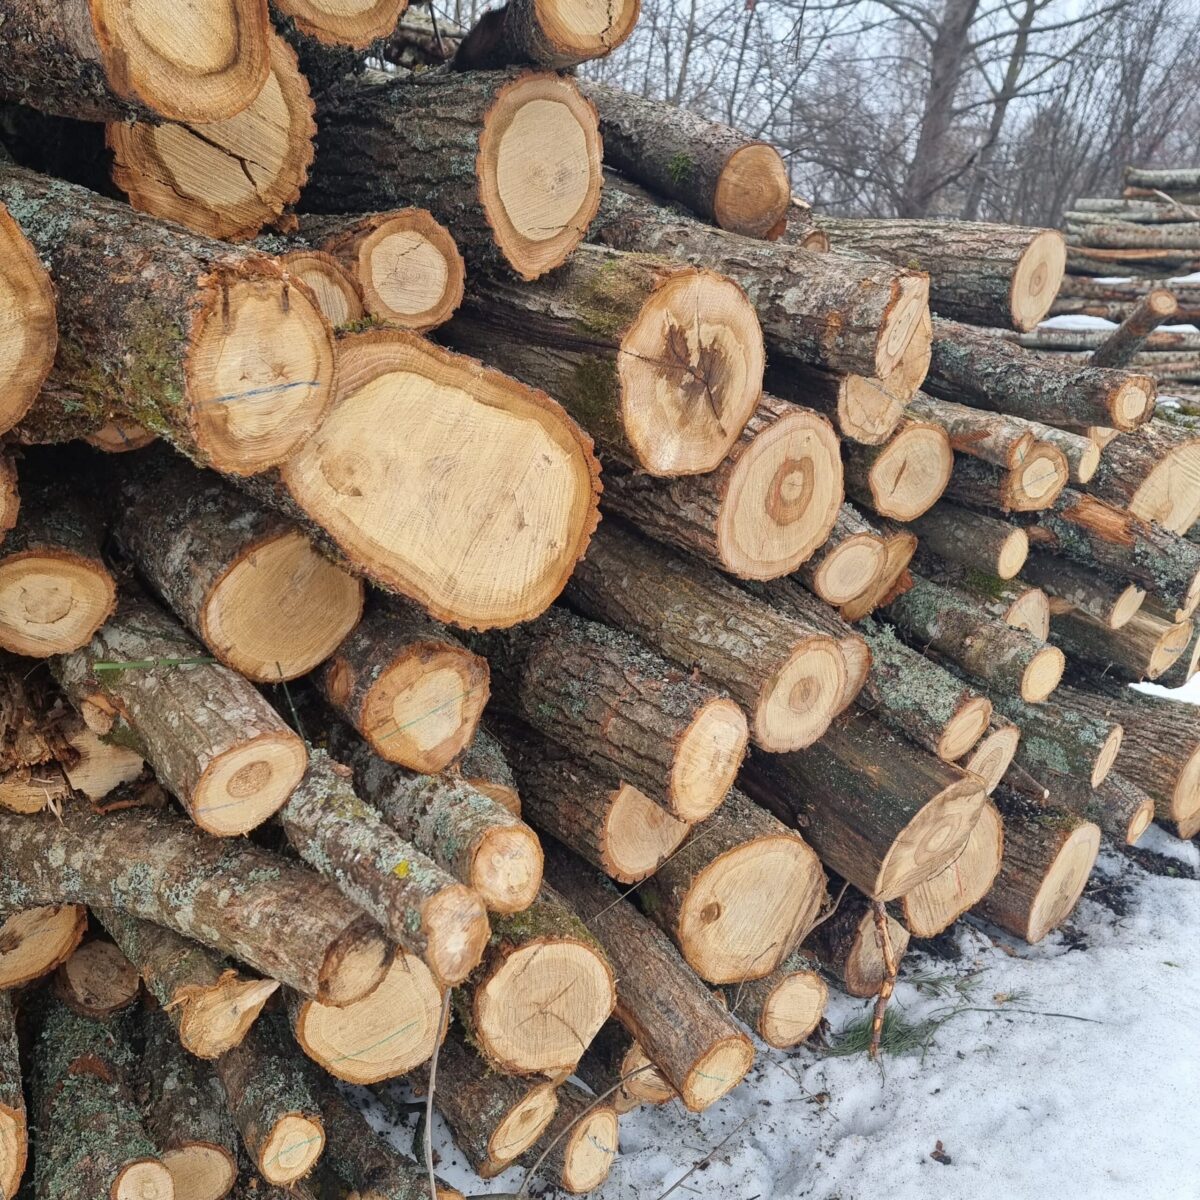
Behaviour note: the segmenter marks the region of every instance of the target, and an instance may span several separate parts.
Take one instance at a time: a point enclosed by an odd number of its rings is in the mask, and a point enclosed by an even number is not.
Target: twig
[[[886,977],[881,985],[875,1004],[869,1050],[869,1055],[872,1060],[876,1059],[879,1052],[884,1020],[889,1001],[893,993],[898,971],[898,964],[895,956],[887,926],[887,916],[884,902],[874,899],[871,903],[877,940],[884,958]]]
[[[439,1190],[434,1170],[432,1139],[433,1107],[439,1053],[446,1031],[452,994],[451,988],[447,988],[442,1003],[438,1027],[438,1034],[430,1064],[428,1090],[425,1107],[424,1155],[428,1176],[430,1195],[430,1200],[438,1200]]]
[[[695,1162],[682,1176],[657,1198],[657,1200],[665,1200],[670,1194],[676,1190],[696,1171],[708,1164],[722,1147],[746,1126],[752,1118],[747,1116],[727,1134],[701,1159]]]

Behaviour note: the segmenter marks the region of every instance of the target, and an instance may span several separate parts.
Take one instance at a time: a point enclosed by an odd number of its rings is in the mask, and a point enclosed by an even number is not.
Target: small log
[[[1190,646],[1170,667],[1160,673],[1156,681],[1162,687],[1170,689],[1182,687],[1192,679],[1200,668],[1200,623],[1193,622]]]
[[[113,155],[113,180],[135,209],[181,224],[208,237],[238,241],[252,238],[298,200],[313,158],[316,129],[307,79],[301,74],[295,51],[277,34],[271,33],[267,80],[255,98],[234,116],[220,122],[159,125],[142,121],[113,121],[106,128],[106,142]]]
[[[537,615],[557,596],[587,544],[597,518],[599,468],[589,440],[551,398],[401,330],[378,330],[342,338],[339,344],[339,374],[332,412],[321,429],[284,468],[264,494],[359,574],[422,605],[434,618],[473,628],[510,625]],[[478,457],[483,444],[497,469],[481,474]],[[421,521],[396,520],[397,511],[420,510]]]
[[[1029,422],[1017,417],[958,404],[918,392],[909,403],[908,412],[911,417],[938,425],[946,432],[953,450],[1007,470],[1019,467],[1027,458],[1037,439]]]
[[[884,570],[886,559],[886,538],[849,503],[842,503],[828,537],[823,544],[811,558],[800,566],[798,574],[803,583],[821,599],[835,607],[849,604],[875,588]]]
[[[452,64],[457,70],[493,70],[515,64],[530,64],[561,71],[606,56],[627,40],[639,18],[640,0],[624,0],[615,6],[593,0],[540,0],[510,0],[498,9],[483,13],[460,43]]]
[[[1114,630],[1122,628],[1139,610],[1145,598],[1145,591],[1134,584],[1114,583],[1059,556],[1036,550],[1031,552],[1023,568],[1024,577],[1052,597],[1051,612],[1057,616],[1065,612],[1078,612]]]
[[[1124,181],[1127,189],[1147,188],[1170,193],[1184,191],[1200,191],[1200,171],[1195,168],[1162,168],[1152,169],[1127,166],[1124,172]]]
[[[1010,580],[940,559],[935,555],[918,552],[914,562],[921,575],[940,586],[948,587],[975,600],[983,612],[1013,628],[1023,629],[1044,642],[1049,636],[1050,604],[1045,592],[1018,579]]]
[[[1200,249],[1200,221],[1194,220],[1152,226],[1144,224],[1117,222],[1099,222],[1076,225],[1071,229],[1072,244],[1088,252],[1096,250],[1110,250],[1128,253],[1144,250],[1178,251],[1194,258]]]
[[[320,250],[298,248],[281,252],[278,256],[281,266],[310,290],[319,309],[334,329],[359,321],[365,316],[362,288],[355,277],[333,256]]]
[[[487,918],[481,899],[386,824],[379,811],[356,795],[349,769],[334,762],[322,751],[313,750],[307,772],[279,814],[281,823],[291,846],[356,905],[376,919],[401,946],[422,958],[441,982],[459,984],[478,963],[487,937]]]
[[[173,620],[140,596],[123,597],[115,614],[88,645],[53,661],[55,676],[95,733],[135,746],[201,829],[218,836],[236,836],[256,827],[280,808],[302,777],[307,757],[304,744],[250,684],[224,666],[212,663]]]
[[[430,620],[414,607],[401,603],[376,602],[328,661],[319,676],[320,689],[333,708],[363,736],[375,754],[416,771],[432,774],[444,770],[465,748],[474,737],[490,692],[488,663],[461,644],[443,625]]]
[[[211,1065],[185,1054],[165,1014],[145,1010],[141,1015],[140,1028],[142,1047],[139,1075],[144,1093],[143,1111],[146,1129],[174,1183],[174,1200],[221,1200],[234,1186],[238,1173],[238,1135],[226,1105],[224,1090]]]
[[[0,540],[17,524],[20,509],[20,500],[18,475],[14,460],[6,455],[0,455]]]
[[[614,784],[629,784],[676,818],[674,824],[704,819],[721,803],[733,783],[745,753],[747,730],[744,714],[733,701],[647,649],[636,637],[554,608],[536,622],[476,639],[474,644],[486,652],[493,666],[497,705],[560,744],[598,773],[597,785],[587,789],[590,796],[612,795]],[[521,772],[540,778],[538,809],[544,812],[549,796],[563,794],[526,754]],[[608,811],[611,800],[591,811]]]
[[[1156,327],[1178,314],[1179,306],[1174,294],[1166,288],[1153,288],[1145,294],[1125,317],[1121,323],[1091,355],[1090,364],[1097,367],[1126,367]]]
[[[400,951],[378,987],[367,996],[345,1007],[333,1007],[288,991],[286,997],[288,1016],[297,1043],[307,1056],[336,1078],[358,1085],[373,1083],[404,1074],[428,1060],[437,1046],[442,1002],[441,990],[421,958]]]
[[[608,1178],[618,1153],[618,1115],[609,1101],[597,1104],[590,1094],[567,1081],[558,1090],[558,1108],[552,1120],[536,1143],[517,1161],[528,1170],[544,1152],[550,1150],[539,1169],[558,1187],[572,1194],[582,1194],[595,1190]]]
[[[87,912],[82,906],[71,904],[22,908],[9,903],[5,896],[0,904],[0,992],[17,988],[50,973],[73,954],[87,929]]]
[[[268,1018],[258,1022],[243,1041],[215,1061],[215,1068],[245,1149],[259,1175],[270,1184],[283,1187],[302,1179],[312,1170],[323,1153],[326,1136],[309,1074],[295,1053],[281,1018]]]
[[[644,1104],[661,1105],[676,1098],[676,1091],[647,1056],[639,1044],[616,1018],[608,1022],[589,1046],[574,1074],[598,1096],[607,1093],[606,1102],[611,1103],[619,1116],[623,1116]]]
[[[749,794],[801,831],[826,864],[874,899],[886,901],[898,898],[954,861],[965,845],[985,798],[981,780],[928,754],[867,715],[857,711],[835,723],[822,741],[802,752],[754,760],[744,775]]]
[[[247,978],[204,947],[164,927],[126,915],[114,909],[100,908],[95,914],[136,969],[146,987],[169,1018],[184,1049],[195,1057],[213,1060],[241,1041],[279,985],[276,981]]]
[[[300,219],[300,236],[332,256],[349,271],[360,288],[366,311],[377,319],[419,333],[428,331],[446,322],[462,301],[466,269],[451,232],[424,209],[403,208],[361,216],[305,216]]]
[[[1147,522],[1153,522],[1174,533],[1186,533],[1200,516],[1200,437],[1194,429],[1160,417],[1144,425],[1134,435],[1116,438],[1105,450],[1100,469],[1088,488],[1093,494]]]
[[[917,576],[912,587],[888,606],[888,617],[905,633],[906,637],[945,656],[973,677],[984,681],[999,693],[1018,695],[1031,705],[1044,701],[1057,687],[1066,664],[1062,651],[1019,629],[1014,629],[980,609],[976,601]]]
[[[735,789],[720,809],[694,829],[682,845],[638,891],[645,912],[673,939],[685,961],[702,979],[718,984],[763,977],[773,971],[810,929],[825,899],[825,877],[819,861],[805,840]]]
[[[390,35],[407,8],[408,0],[369,0],[348,6],[338,0],[271,0],[276,12],[294,24],[300,32],[324,45],[345,46],[362,50],[378,39]]]
[[[958,455],[943,494],[950,500],[1008,512],[1044,511],[1055,502],[1069,481],[1069,468],[1064,454],[1049,442],[1035,442],[1020,465],[1008,471],[977,459]]]
[[[935,395],[1048,424],[1072,426],[1105,425],[1127,431],[1137,428],[1152,416],[1156,392],[1154,380],[1148,375],[1116,370],[1060,364],[968,326],[940,319],[933,323],[933,351],[926,389]]]
[[[110,454],[128,453],[143,448],[156,440],[156,435],[146,430],[136,422],[126,418],[115,418],[107,422],[94,432],[87,434],[83,440],[95,448]]]
[[[1096,789],[1089,788],[1082,780],[1070,777],[1055,777],[1051,795],[1054,802],[1099,826],[1105,835],[1119,844],[1134,845],[1156,817],[1154,798],[1140,786],[1113,771]]]
[[[1077,486],[1089,483],[1095,475],[1102,461],[1102,449],[1099,442],[1081,432],[1074,432],[1035,422],[1029,422],[1030,427],[1039,441],[1048,442],[1063,454],[1067,464],[1070,483]]]
[[[679,664],[696,666],[703,676],[727,689],[749,714],[752,739],[765,750],[779,750],[806,746],[823,734],[845,689],[846,670],[842,653],[834,639],[748,595],[706,567],[696,565],[607,521],[594,537],[587,558],[579,564],[566,590],[570,600],[587,614],[633,632]]]
[[[843,437],[865,445],[877,446],[889,441],[904,418],[907,400],[883,385],[883,381],[856,374],[843,374],[790,359],[769,362],[764,378],[764,386],[771,393],[794,403],[815,409],[832,421]],[[775,337],[765,328],[772,343]]]
[[[1098,826],[1064,809],[1047,804],[1039,804],[1002,787],[993,795],[1004,822],[1005,839],[1002,863],[995,885],[973,911],[1033,945],[1066,920],[1077,904],[1099,852],[1101,832]]]
[[[22,420],[35,400],[53,365],[57,346],[56,301],[54,287],[37,251],[6,207],[0,202],[0,286],[4,290],[0,304],[0,318],[6,331],[5,345],[0,354],[0,432],[6,432]],[[3,472],[3,502],[0,506],[0,532],[11,528],[16,516],[16,478],[11,462],[5,458]],[[6,160],[0,153],[0,165]]]
[[[877,995],[888,978],[886,960],[871,902],[855,890],[849,889],[843,895],[836,911],[816,928],[806,947],[833,974],[839,986],[849,995],[866,999]],[[897,963],[903,958],[910,940],[909,931],[891,915],[886,916],[886,927],[891,958]]]
[[[784,961],[774,972],[764,978],[726,985],[722,990],[730,1012],[752,1028],[759,1038],[775,1049],[790,1049],[807,1040],[823,1020],[828,996],[828,986],[813,968],[813,961],[803,952],[797,952]]]
[[[328,1003],[349,1003],[370,992],[380,981],[392,955],[380,929],[332,887],[312,874],[246,842],[208,838],[189,821],[143,808],[101,816],[71,805],[60,820],[49,817],[26,818],[0,812],[0,829],[10,849],[10,883],[22,891],[30,905],[66,902],[113,908],[161,925],[239,959],[264,974]]]
[[[506,263],[523,279],[532,280],[563,263],[579,243],[599,204],[601,143],[596,114],[571,79],[546,72],[512,69],[501,72],[444,73],[348,80],[320,94],[317,117],[321,140],[304,195],[305,208],[315,213],[378,212],[412,204],[424,208],[450,229],[471,268]]]
[[[477,728],[474,739],[452,766],[452,770],[462,777],[467,784],[491,799],[518,818],[522,816],[522,802],[512,768],[507,759],[504,748],[493,734],[481,726]]]
[[[106,808],[111,796],[113,804],[122,802],[112,794],[139,783],[145,784],[149,773],[141,756],[125,746],[105,741],[89,728],[80,717],[64,723],[63,732],[74,759],[69,767],[64,766],[64,774],[71,788],[91,801],[94,806]]]
[[[27,1119],[12,999],[9,992],[0,992],[0,1195],[11,1198],[17,1195],[26,1168],[28,1145]]]
[[[259,92],[267,76],[267,48],[270,26],[265,0],[235,0],[217,10],[182,13],[155,5],[133,8],[111,0],[90,3],[82,0],[4,0],[3,17],[6,69],[0,91],[6,98],[51,114],[90,120],[166,119],[216,122],[242,111]]]
[[[927,512],[944,492],[951,476],[954,458],[947,435],[939,426],[928,422],[904,421],[894,436],[882,447],[870,447],[849,443],[844,446],[846,489],[851,498],[883,516],[906,523]]]
[[[98,1021],[103,1021],[134,1004],[138,999],[140,984],[138,972],[115,944],[97,939],[83,943],[57,970],[54,981],[55,997],[74,1013]]]
[[[1053,615],[1051,639],[1070,655],[1120,678],[1132,681],[1157,680],[1189,650],[1195,625],[1193,621],[1174,622],[1159,617],[1143,606],[1118,629],[1113,629],[1110,623],[1096,620],[1080,610]]]
[[[277,682],[305,675],[328,657],[354,627],[362,614],[363,584],[320,554],[301,530],[279,514],[251,500],[218,477],[199,472],[177,456],[165,452],[121,461],[121,515],[115,530],[122,547],[173,612],[225,665],[256,682]]]
[[[1004,579],[1011,579],[1020,572],[1029,550],[1029,539],[1025,531],[998,518],[959,507],[943,500],[910,524],[910,528],[925,548],[942,557]]]
[[[978,325],[1030,330],[1037,326],[1049,310],[1062,282],[1066,263],[1065,239],[1055,230],[940,219],[906,220],[864,220],[821,216],[819,224],[836,246],[930,273],[930,302],[934,310],[948,317]]]
[[[858,597],[842,605],[839,611],[845,621],[855,622],[872,613],[879,607],[888,603],[896,596],[911,586],[912,580],[908,569],[918,545],[918,539],[915,534],[901,527],[889,528],[884,540],[884,562],[883,569],[872,587]]]
[[[522,914],[493,917],[493,934],[480,967],[461,991],[459,1009],[472,1043],[496,1071],[513,1075],[570,1075],[589,1042],[612,1013],[616,1003],[614,971],[598,939],[562,897],[544,885],[536,901]]]

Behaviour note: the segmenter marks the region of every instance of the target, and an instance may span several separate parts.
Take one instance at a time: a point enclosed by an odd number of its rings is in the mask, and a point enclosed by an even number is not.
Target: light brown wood
[[[362,319],[365,312],[362,289],[354,276],[332,255],[319,250],[297,249],[281,255],[279,261],[289,273],[309,288],[321,312],[335,329]]]
[[[840,987],[851,996],[867,998],[877,995],[888,977],[886,958],[871,904],[862,894],[851,888],[845,892],[837,910],[814,931],[806,946],[835,977]],[[908,947],[911,935],[904,925],[888,913],[885,925],[892,961],[899,964]]]
[[[88,434],[84,440],[89,444],[102,451],[115,454],[131,452],[142,448],[155,441],[156,435],[151,433],[139,424],[127,418],[114,418],[92,433]]]
[[[554,1118],[537,1142],[519,1161],[524,1167],[531,1167],[545,1149],[554,1144],[541,1169],[559,1186],[571,1194],[583,1194],[598,1188],[608,1177],[618,1153],[618,1117],[614,1107],[607,1101],[596,1104],[592,1096],[569,1082],[563,1084],[558,1091],[559,1106]]]
[[[827,539],[809,560],[800,567],[800,578],[818,597],[835,606],[845,605],[873,589],[886,567],[886,538],[873,527],[848,503],[843,503]]]
[[[458,70],[490,69],[526,62],[561,70],[607,55],[626,40],[634,28],[640,12],[640,0],[622,0],[616,5],[597,0],[510,0],[499,9],[485,12],[461,43],[453,63]]]
[[[326,44],[343,45],[362,50],[376,39],[391,33],[408,6],[408,0],[320,0],[272,0],[278,12],[292,20],[299,31]]]
[[[937,502],[950,480],[954,457],[947,435],[939,426],[920,421],[906,421],[883,447],[871,448],[847,443],[845,447],[846,486],[850,495],[883,516],[906,522],[922,515]]]
[[[0,908],[0,991],[16,988],[50,973],[74,953],[87,928],[87,910],[81,906],[67,904],[35,907],[14,911],[6,906]]]
[[[801,951],[792,955],[771,974],[761,979],[726,985],[721,991],[730,1012],[751,1027],[766,1044],[778,1049],[789,1049],[807,1040],[823,1019],[828,996],[827,984],[814,969],[816,961]]]
[[[55,315],[55,297],[50,278],[37,253],[5,206],[0,203],[0,432],[6,432],[24,417],[49,373],[54,360],[58,337]]]
[[[98,1020],[103,1020],[134,1004],[138,998],[140,983],[138,972],[114,943],[96,939],[84,943],[58,969],[55,980],[55,992],[59,999],[76,1014]]]

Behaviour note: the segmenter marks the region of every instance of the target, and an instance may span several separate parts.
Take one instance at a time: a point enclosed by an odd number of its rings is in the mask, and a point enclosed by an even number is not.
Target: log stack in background
[[[1200,736],[1181,702],[1131,691],[1127,681],[1185,682],[1200,661],[1197,445],[1188,428],[1156,418],[1153,371],[1046,358],[985,331],[1034,329],[1056,295],[1067,253],[1057,233],[992,225],[824,220],[795,198],[775,149],[721,125],[560,72],[615,49],[637,19],[637,4],[513,0],[470,31],[443,31],[398,1],[277,0],[231,0],[220,18],[71,0],[72,37],[43,0],[0,0],[6,161],[0,163],[0,655],[0,1197],[30,1178],[37,1194],[216,1200],[226,1194],[429,1195],[424,1169],[376,1136],[332,1081],[426,1087],[470,1166],[484,1178],[537,1161],[550,1184],[581,1193],[603,1182],[619,1149],[619,1118],[644,1102],[704,1110],[743,1081],[760,1040],[790,1048],[819,1028],[829,982],[855,996],[886,991],[909,940],[936,936],[971,911],[1032,942],[1067,919],[1105,836],[1132,843],[1152,819],[1184,838],[1200,829]],[[222,72],[197,71],[218,41],[232,55]]]

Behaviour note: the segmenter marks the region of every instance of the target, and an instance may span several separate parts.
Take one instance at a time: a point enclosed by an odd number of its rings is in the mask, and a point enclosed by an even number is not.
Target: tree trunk
[[[1050,443],[1038,441],[1034,443],[1020,465],[1008,471],[976,458],[957,455],[944,492],[947,498],[961,503],[977,505],[1005,512],[1043,511],[1054,503],[1069,481],[1069,468],[1064,454]]]
[[[1121,323],[1091,355],[1091,364],[1098,367],[1123,367],[1128,365],[1156,327],[1178,314],[1179,306],[1172,292],[1164,288],[1153,288],[1143,296]]]
[[[555,1186],[573,1194],[582,1194],[595,1190],[607,1179],[618,1152],[618,1116],[610,1102],[596,1103],[590,1094],[567,1081],[558,1090],[559,1104],[554,1117],[535,1145],[517,1161],[529,1170],[545,1151],[549,1151],[539,1169]]]
[[[607,179],[598,214],[589,232],[590,238],[618,250],[653,254],[717,272],[734,280],[746,292],[758,315],[771,350],[785,357],[789,369],[796,362],[870,378],[887,376],[900,361],[927,308],[928,282],[926,276],[855,257],[827,254],[779,243],[760,242],[723,231],[655,203],[653,198],[618,179]],[[842,433],[855,436],[844,423]],[[840,405],[853,414],[853,404]]]
[[[0,285],[4,293],[0,303],[0,316],[6,330],[6,343],[0,358],[0,432],[6,432],[25,417],[52,368],[57,347],[56,298],[54,287],[38,252],[4,204],[0,202]],[[12,527],[16,514],[16,478],[10,459],[4,459],[3,501],[0,505],[0,532]],[[7,161],[0,153],[0,170],[7,170]]]
[[[481,726],[476,729],[475,737],[465,751],[450,768],[453,773],[457,773],[466,783],[494,801],[518,818],[522,816],[522,802],[512,768],[508,762],[503,746],[489,730]]]
[[[962,769],[981,778],[986,785],[985,792],[989,797],[1005,776],[1014,758],[1020,741],[1021,732],[1016,723],[993,711],[988,730],[971,752],[958,762]]]
[[[303,676],[325,660],[354,628],[362,613],[363,584],[319,554],[305,535],[281,515],[258,504],[216,476],[202,474],[175,455],[164,453],[121,460],[121,515],[114,532],[140,572],[181,621],[224,664],[253,681],[274,683]]]
[[[937,425],[946,432],[953,450],[1007,470],[1019,467],[1027,458],[1037,439],[1029,423],[1022,418],[966,406],[918,392],[908,404],[908,413],[911,417]]]
[[[736,442],[760,401],[764,357],[762,333],[752,307],[738,286],[725,276],[642,254],[626,254],[594,246],[583,246],[553,275],[533,288],[500,276],[472,277],[464,306],[442,334],[453,346],[554,395],[595,439],[601,450],[651,474],[666,476],[706,473],[717,469]]]
[[[521,278],[531,280],[562,264],[577,246],[596,211],[601,190],[601,141],[595,113],[570,78],[515,68],[505,72],[443,73],[344,82],[319,96],[320,146],[304,196],[305,207],[314,212],[375,212],[408,205],[422,206],[450,228],[472,270],[504,262]]]
[[[1101,447],[1097,441],[1081,432],[1073,432],[1037,422],[1029,422],[1030,427],[1040,442],[1047,442],[1061,452],[1067,463],[1069,481],[1074,485],[1088,484],[1095,475],[1101,463]]]
[[[53,988],[56,998],[74,1013],[92,1020],[104,1021],[135,1003],[138,999],[140,984],[138,973],[118,948],[111,942],[95,939],[82,944],[58,969],[55,975]]]
[[[638,894],[645,912],[674,940],[686,962],[702,978],[717,985],[766,976],[778,966],[810,929],[825,899],[825,878],[819,860],[805,841],[735,789],[721,808],[694,829],[682,846],[642,886]]]
[[[1115,439],[1105,450],[1099,470],[1088,490],[1101,499],[1128,512],[1146,522],[1153,522],[1174,533],[1186,533],[1200,516],[1200,435],[1190,427],[1173,424],[1169,417],[1152,420],[1132,435]]]
[[[1023,577],[1052,597],[1051,614],[1059,616],[1075,611],[1115,631],[1121,628],[1139,611],[1146,593],[1134,584],[1112,583],[1107,579],[1054,554],[1036,550],[1030,554],[1023,568]]]
[[[171,1020],[183,1048],[194,1057],[212,1060],[240,1042],[279,985],[275,980],[241,977],[233,967],[201,945],[183,937],[169,929],[107,908],[97,909],[97,917],[135,967],[145,986]]]
[[[490,693],[488,662],[467,650],[442,624],[431,621],[416,608],[400,602],[390,604],[376,600],[361,621],[324,666],[319,677],[321,691],[334,709],[364,737],[375,754],[418,772],[441,772],[471,743]]]
[[[1086,249],[1068,245],[1067,270],[1070,275],[1092,275],[1108,279],[1115,274],[1126,277],[1135,272],[1139,275],[1158,279],[1179,277],[1195,272],[1200,264],[1200,252],[1159,249]]]
[[[597,1096],[607,1093],[606,1099],[621,1117],[644,1104],[654,1105],[666,1104],[677,1097],[675,1090],[617,1018],[609,1021],[589,1046],[575,1073]]]
[[[11,993],[0,992],[0,1196],[16,1197],[25,1172],[28,1146],[27,1119]]]
[[[18,817],[0,812],[0,828],[10,849],[9,870],[12,884],[20,888],[28,904],[76,903],[115,908],[165,927],[239,959],[256,970],[328,1003],[347,1004],[370,992],[379,982],[392,955],[380,929],[332,887],[313,875],[247,843],[208,838],[188,822],[166,814],[137,810],[100,816],[72,806],[61,819]]]
[[[109,0],[5,0],[2,9],[7,62],[0,91],[6,98],[51,114],[93,121],[143,119],[212,122],[233,116],[252,102],[266,80],[269,21],[265,0],[236,0],[219,10],[181,14],[158,4],[134,8]]]
[[[1135,682],[1158,679],[1185,654],[1189,647],[1194,627],[1193,621],[1170,622],[1142,607],[1117,631],[1109,623],[1098,621],[1081,612],[1068,612],[1055,616],[1052,623],[1052,639],[1070,654],[1121,679]]]
[[[853,623],[872,613],[912,586],[912,578],[908,569],[918,545],[918,537],[904,528],[897,527],[889,530],[884,537],[884,562],[883,569],[874,584],[860,596],[842,605],[839,611],[844,620]]]
[[[875,588],[884,570],[886,558],[886,539],[848,502],[841,505],[828,537],[815,554],[799,568],[797,574],[806,587],[827,603],[835,607],[848,604]]]
[[[542,393],[401,330],[376,330],[342,338],[339,344],[337,389],[331,414],[321,429],[272,481],[254,481],[254,493],[299,521],[322,547],[380,586],[417,602],[435,618],[470,628],[504,626],[535,617],[555,599],[584,549],[598,518],[599,468],[589,440],[554,401]],[[417,512],[422,520],[397,520],[396,512]],[[479,470],[482,447],[486,445],[489,471]]]
[[[452,63],[456,70],[493,70],[516,64],[531,64],[561,71],[608,55],[630,36],[641,12],[639,0],[624,0],[616,6],[591,0],[554,0],[553,4],[534,0],[509,0],[499,9],[484,13],[461,42]]]
[[[852,499],[882,516],[905,523],[927,512],[943,493],[950,478],[954,460],[949,439],[943,429],[932,423],[906,420],[887,444],[877,447],[847,443],[844,447],[846,490]]]
[[[823,1020],[828,996],[828,986],[813,968],[814,963],[807,953],[801,951],[789,956],[774,972],[763,978],[725,986],[722,991],[730,1012],[752,1028],[758,1037],[774,1049],[790,1049],[807,1040]]]
[[[1045,317],[1062,281],[1066,263],[1063,236],[1055,230],[943,219],[889,220],[840,219],[822,216],[818,224],[829,234],[833,245],[930,274],[930,306],[942,316],[976,325],[1031,330]]]
[[[1156,389],[1153,379],[1144,374],[1054,362],[972,327],[940,319],[933,324],[933,352],[926,387],[929,392],[963,403],[1053,425],[1078,426],[1105,425],[1128,431],[1147,421],[1153,411]]]
[[[1022,570],[1028,552],[1029,540],[1025,531],[995,517],[959,507],[943,500],[926,513],[912,522],[909,527],[926,549],[946,559],[1003,579],[1013,578]]]
[[[850,889],[844,893],[836,910],[814,930],[808,946],[818,959],[837,979],[840,987],[850,996],[869,998],[878,994],[888,976],[885,958],[871,903],[860,892]],[[903,958],[910,940],[909,931],[889,914],[885,919],[891,957],[897,963]]]
[[[570,600],[589,615],[633,632],[682,665],[695,665],[704,676],[724,687],[748,711],[752,738],[766,750],[792,749],[810,744],[823,734],[842,695],[847,674],[841,651],[832,638],[755,600],[708,568],[696,565],[607,521],[567,587]]]
[[[236,836],[256,827],[280,808],[302,777],[307,757],[304,744],[250,684],[224,666],[212,663],[174,621],[140,596],[123,597],[116,613],[86,647],[53,660],[55,676],[95,733],[136,748],[201,829],[218,836]]]
[[[1161,225],[1149,225],[1119,222],[1107,223],[1088,223],[1072,229],[1072,245],[1088,249],[1131,250],[1176,250],[1194,255],[1200,251],[1200,222],[1194,221]]]
[[[307,772],[280,812],[280,821],[291,846],[316,870],[327,877],[348,899],[376,919],[401,946],[424,959],[438,979],[449,985],[460,983],[478,963],[487,935],[487,918],[480,898],[455,880],[403,836],[392,832],[377,809],[359,798],[353,786],[350,769],[333,762],[323,751],[313,750]]]
[[[647,649],[637,638],[556,608],[532,624],[479,638],[473,643],[487,654],[494,671],[497,705],[532,725],[543,736],[559,743],[597,773],[597,784],[587,789],[592,796],[609,795],[615,783],[630,784],[677,819],[673,824],[704,819],[724,800],[741,764],[748,738],[744,713],[727,697]],[[526,762],[520,773],[540,776],[539,764]],[[607,800],[592,810],[598,814],[611,806]]]
[[[4,894],[6,889],[0,887],[0,992],[18,988],[53,971],[73,954],[87,928],[87,911],[81,906],[69,904],[25,908],[23,900]],[[14,879],[10,884],[12,891],[20,890]]]

